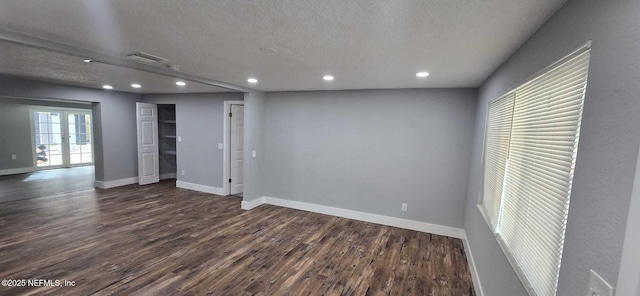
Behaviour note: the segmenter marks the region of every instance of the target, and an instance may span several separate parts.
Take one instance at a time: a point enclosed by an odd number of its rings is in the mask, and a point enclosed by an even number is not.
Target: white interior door
[[[159,182],[159,167],[158,134],[158,123],[157,104],[142,103],[138,102],[136,105],[137,131],[139,184],[142,185]]]
[[[230,144],[230,175],[230,194],[238,194],[243,192],[243,175],[244,141],[244,105],[231,105]]]

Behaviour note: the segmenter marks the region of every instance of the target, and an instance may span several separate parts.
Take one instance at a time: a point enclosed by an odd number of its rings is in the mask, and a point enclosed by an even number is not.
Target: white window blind
[[[513,108],[515,92],[511,92],[491,102],[488,107],[487,118],[485,155],[484,204],[484,209],[490,224],[491,224],[494,230],[497,226],[501,203],[507,156],[508,152],[511,129]]]
[[[555,296],[562,254],[574,170],[578,145],[590,54],[588,50],[576,54],[516,88],[512,115],[491,115],[493,109],[497,113],[499,101],[489,107],[489,113],[486,143],[485,179],[484,200],[485,210],[502,246],[530,293],[536,296]],[[511,121],[503,172],[501,168],[506,138],[501,134],[506,128],[505,121]],[[504,178],[503,187],[499,186],[501,172]]]

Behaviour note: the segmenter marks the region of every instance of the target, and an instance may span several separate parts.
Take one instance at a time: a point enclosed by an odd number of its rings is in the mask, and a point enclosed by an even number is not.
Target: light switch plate
[[[252,152],[252,157],[255,158],[256,158],[256,152],[254,149]]]
[[[182,140],[181,136],[178,136],[177,138],[178,142],[181,142]]]
[[[223,149],[223,144],[222,143],[218,143],[218,149]]]
[[[11,155],[11,159],[14,160],[18,159],[17,158],[17,156],[15,155]]]
[[[614,296],[614,290],[612,286],[608,283],[599,275],[595,271],[591,270],[590,273],[589,292],[588,296]]]

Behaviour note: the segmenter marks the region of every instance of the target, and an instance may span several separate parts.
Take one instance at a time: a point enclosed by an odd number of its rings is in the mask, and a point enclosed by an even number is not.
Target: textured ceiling
[[[231,90],[188,81],[186,86],[179,87],[175,83],[178,79],[151,73],[99,63],[85,63],[83,58],[4,41],[0,41],[0,73],[39,80],[95,88],[100,88],[106,84],[113,86],[114,90],[137,93],[196,93],[227,92]],[[133,83],[139,83],[143,88],[135,89],[129,86]]]
[[[59,1],[22,0],[2,0],[0,4],[0,27],[7,30],[117,56],[142,51],[161,56],[180,66],[182,72],[265,91],[341,89],[450,87],[477,87],[545,21],[566,1],[554,0],[327,0],[217,1],[129,0],[99,1],[67,0]],[[414,74],[419,71],[428,71],[432,76],[419,80]],[[328,73],[336,77],[333,82],[325,82],[320,78]],[[246,83],[248,77],[256,77],[260,82],[254,85]]]

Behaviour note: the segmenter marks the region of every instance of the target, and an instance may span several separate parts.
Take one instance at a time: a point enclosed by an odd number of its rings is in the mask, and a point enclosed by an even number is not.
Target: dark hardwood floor
[[[11,201],[41,197],[77,191],[94,189],[94,166],[83,166],[81,167],[41,170],[30,173],[2,176],[0,176],[0,203]]]
[[[266,205],[247,211],[240,210],[240,198],[224,197],[175,188],[175,181],[164,181],[158,184],[145,186],[132,185],[106,190],[99,189],[4,203],[0,205],[0,279],[34,279],[75,281],[74,287],[0,287],[1,295],[308,295],[474,295],[472,284],[461,240],[347,219]]]

